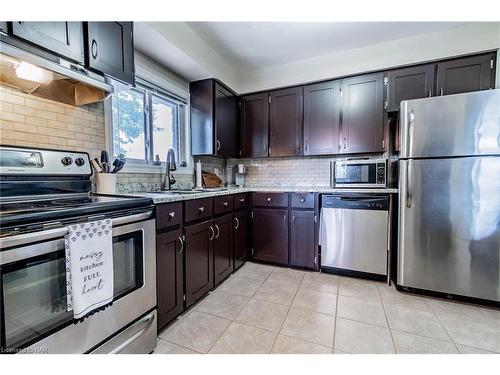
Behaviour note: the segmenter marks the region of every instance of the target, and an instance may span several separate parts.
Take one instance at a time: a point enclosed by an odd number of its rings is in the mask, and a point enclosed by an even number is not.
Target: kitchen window
[[[110,115],[108,119],[112,129],[107,129],[111,139],[109,146],[115,158],[121,156],[126,158],[128,169],[136,167],[146,171],[149,167],[154,171],[158,172],[158,166],[165,162],[168,149],[172,148],[175,152],[177,163],[181,166],[187,166],[189,151],[186,146],[187,124],[187,104],[174,97],[153,87],[138,83],[135,87],[130,87],[114,81],[114,92],[106,104],[106,110]]]

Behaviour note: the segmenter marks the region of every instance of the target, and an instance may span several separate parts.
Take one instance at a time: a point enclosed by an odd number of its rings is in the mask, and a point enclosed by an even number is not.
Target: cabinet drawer
[[[194,221],[200,219],[210,218],[212,216],[213,208],[213,198],[202,198],[204,199],[189,200],[185,202],[185,221],[188,222]]]
[[[226,195],[224,196],[214,197],[214,214],[217,215],[219,214],[231,212],[233,208],[233,195]]]
[[[304,208],[313,209],[314,207],[314,193],[292,193],[291,196],[291,207],[294,208]]]
[[[267,193],[253,193],[253,205],[263,207],[288,207],[288,193]]]
[[[156,220],[157,230],[175,226],[181,224],[183,220],[182,215],[182,202],[177,202],[173,203],[158,204],[156,207]]]
[[[235,194],[234,197],[234,210],[246,209],[248,206],[248,194],[246,193],[242,193],[238,194]]]

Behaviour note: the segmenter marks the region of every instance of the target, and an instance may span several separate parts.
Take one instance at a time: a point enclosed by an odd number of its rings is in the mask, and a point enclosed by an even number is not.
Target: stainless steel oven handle
[[[44,241],[60,237],[62,237],[67,234],[67,227],[61,227],[37,232],[29,233],[2,238],[0,240],[0,249],[8,248],[25,244]],[[145,211],[147,212],[121,217],[112,219],[112,223],[113,227],[132,222],[144,220],[150,218],[153,212],[152,210]]]
[[[109,354],[114,354],[119,353],[128,346],[144,334],[144,333],[150,326],[153,323],[154,319],[154,312],[139,320],[141,321],[137,322],[144,325],[144,327],[139,331],[127,340],[112,350]]]

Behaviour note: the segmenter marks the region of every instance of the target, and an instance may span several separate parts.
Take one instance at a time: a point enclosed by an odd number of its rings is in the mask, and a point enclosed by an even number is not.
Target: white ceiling
[[[231,63],[237,71],[246,71],[284,64],[370,45],[456,27],[466,24],[457,22],[331,22],[306,23],[301,22],[188,22],[187,24],[220,55]]]

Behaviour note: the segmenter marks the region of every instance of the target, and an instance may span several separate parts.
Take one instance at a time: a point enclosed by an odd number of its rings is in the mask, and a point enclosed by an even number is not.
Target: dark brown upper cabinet
[[[249,245],[248,236],[248,213],[246,209],[234,212],[234,269],[238,268],[245,262],[247,258]]]
[[[435,64],[428,64],[413,67],[389,71],[387,75],[387,96],[386,100],[387,106],[387,111],[399,111],[400,102],[404,100],[409,100],[435,96],[434,84],[435,80]]]
[[[133,85],[135,84],[134,55],[133,26],[133,22],[85,22],[86,65],[90,68],[100,72],[126,83]]]
[[[213,220],[215,233],[214,242],[214,283],[217,285],[228,276],[232,273],[233,269],[233,218],[232,214],[228,214]]]
[[[384,150],[384,120],[383,97],[383,73],[376,73],[348,78],[342,81],[342,108],[340,132],[341,153],[358,153],[381,152]]]
[[[288,209],[270,209],[264,208],[262,209],[253,209],[252,226],[253,242],[252,240],[253,252],[253,259],[255,260],[285,265],[288,265]]]
[[[33,22],[18,21],[14,22],[10,22],[10,33],[15,36],[35,44],[63,57],[80,63],[84,63],[84,48],[83,29],[82,22]]]
[[[461,58],[443,62],[437,63],[437,80],[436,84],[437,90],[437,95],[445,95],[490,89],[494,87],[495,65],[495,54],[485,54],[481,55]]]
[[[241,156],[246,157],[268,157],[269,110],[268,93],[262,93],[244,96],[241,99]]]
[[[207,293],[214,287],[213,248],[213,241],[215,237],[215,230],[213,226],[213,220],[207,221],[185,227],[185,282],[186,308],[191,305]]]
[[[182,235],[182,229],[180,228],[161,234],[157,236],[157,280],[158,324],[158,330],[162,329],[182,312],[184,304],[183,299],[183,289],[184,285],[183,278],[183,257],[184,245]]]
[[[334,154],[339,152],[339,131],[340,109],[340,85],[339,81],[331,81],[322,83],[304,86],[304,155],[311,155]]]
[[[269,156],[296,156],[302,154],[302,135],[303,113],[303,96],[302,87],[294,87],[286,89],[273,91],[269,93],[270,103],[270,120],[269,131],[270,135],[269,150]]]
[[[192,153],[194,156],[205,155],[209,155],[227,157],[234,157],[238,156],[238,144],[237,99],[235,93],[215,80],[212,79],[190,82],[191,106],[190,112]]]
[[[317,247],[315,244],[315,233],[316,229],[315,220],[315,211],[308,211],[292,210],[290,213],[291,217],[290,230],[290,264],[294,266],[314,269],[318,269],[318,260]]]

